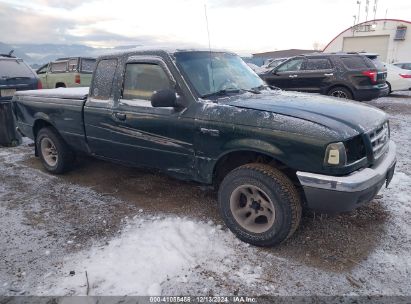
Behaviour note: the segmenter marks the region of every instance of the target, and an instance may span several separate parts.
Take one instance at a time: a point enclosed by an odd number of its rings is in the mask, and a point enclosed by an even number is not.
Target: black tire
[[[255,163],[244,165],[233,170],[224,178],[220,186],[218,194],[218,203],[221,214],[227,226],[237,237],[243,241],[254,245],[267,247],[276,245],[288,239],[297,229],[301,220],[302,206],[300,195],[291,181],[287,176],[278,170],[266,164]],[[253,215],[257,217],[252,224],[256,227],[263,225],[268,228],[264,231],[258,232],[254,231],[261,228],[246,229],[237,219],[232,210],[237,199],[234,199],[241,188],[250,186],[255,188],[261,195],[260,189],[266,198],[268,198],[274,207],[273,214],[273,223],[269,223],[266,217],[267,223],[257,223],[258,213],[264,205],[253,206],[257,202],[253,199],[246,198],[246,205],[259,210],[252,209]],[[235,211],[243,213],[240,209]],[[244,215],[246,221],[248,215]]]
[[[328,95],[331,96],[352,100],[353,98],[353,96],[350,90],[344,87],[334,87],[328,91]]]
[[[74,153],[60,135],[56,132],[54,128],[50,127],[46,127],[41,129],[38,133],[36,139],[36,148],[43,165],[46,169],[48,171],[54,174],[61,174],[69,170],[74,160]],[[50,160],[50,153],[48,156],[42,147],[42,143],[44,145],[49,142],[52,146],[53,154],[56,158],[54,165]]]
[[[388,82],[386,82],[388,86],[389,89],[388,94],[389,96],[392,92],[392,88],[390,83]]]

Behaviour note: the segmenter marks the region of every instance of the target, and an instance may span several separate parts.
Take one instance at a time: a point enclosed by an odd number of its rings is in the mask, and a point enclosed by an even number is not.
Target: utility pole
[[[361,2],[360,0],[357,0],[358,8],[358,15],[357,16],[358,18],[357,25],[360,21],[360,16]]]
[[[368,17],[369,7],[369,0],[366,0],[365,13],[366,11],[366,17],[365,21],[368,21]]]
[[[376,19],[376,15],[377,11],[378,0],[374,0],[374,5],[373,9],[374,15],[374,21]]]

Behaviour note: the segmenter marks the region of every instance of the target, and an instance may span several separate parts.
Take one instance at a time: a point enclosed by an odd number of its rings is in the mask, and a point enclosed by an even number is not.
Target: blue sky
[[[126,45],[204,46],[208,46],[204,9],[205,4],[207,8],[212,47],[228,49],[243,53],[292,48],[312,49],[315,42],[322,47],[340,32],[353,24],[353,15],[358,15],[358,6],[355,0],[257,0],[253,1],[243,0],[208,0],[204,1],[188,0],[118,0],[114,1],[104,0],[93,1],[89,0],[0,0],[0,41],[7,43],[73,43],[84,44],[95,47],[107,47]],[[377,18],[390,18],[411,20],[411,0],[378,0]],[[361,0],[360,21],[365,21],[365,0]],[[375,0],[370,0],[369,19],[373,17],[372,7]]]

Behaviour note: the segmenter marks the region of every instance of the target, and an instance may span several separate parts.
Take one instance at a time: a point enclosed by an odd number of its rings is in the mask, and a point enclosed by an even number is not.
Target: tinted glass
[[[168,78],[166,74],[163,69],[159,66],[154,64],[145,64],[138,63],[134,64],[127,64],[124,84],[123,95],[123,99],[137,99],[150,100],[153,93],[156,91],[163,89],[170,88],[170,83]]]
[[[353,70],[362,69],[367,69],[370,67],[366,65],[365,59],[359,56],[351,56],[349,57],[341,57],[341,60],[346,68],[349,69]]]
[[[301,68],[302,64],[304,61],[304,59],[303,58],[300,58],[296,59],[292,59],[286,62],[280,66],[279,67],[277,71],[279,72],[292,71],[299,71]]]
[[[241,58],[235,54],[218,52],[179,52],[175,54],[178,66],[182,69],[184,74],[200,96],[214,93],[223,90],[249,89],[263,85],[263,82]]]
[[[101,60],[98,65],[94,76],[93,85],[93,93],[92,91],[93,98],[100,99],[109,99],[111,94],[113,84],[114,76],[116,71],[117,65],[117,59],[107,59],[105,60]]]
[[[277,66],[286,60],[287,59],[279,59],[277,60],[273,60],[268,66],[268,67],[273,68],[277,67]]]
[[[1,78],[22,77],[28,77],[32,78],[34,77],[34,73],[22,60],[16,59],[0,59],[0,80]]]
[[[82,63],[81,70],[83,72],[93,72],[94,70],[95,65],[96,61],[95,59],[82,59]]]
[[[407,64],[404,64],[403,63],[402,68],[405,69],[411,70],[411,63],[405,63]]]
[[[64,62],[53,62],[51,65],[51,71],[54,72],[65,72],[67,69],[67,61],[62,61]]]
[[[323,58],[316,59],[318,58],[310,58],[312,59],[308,59],[305,66],[305,70],[321,70],[332,69],[332,67],[330,61],[327,59]]]
[[[42,67],[37,71],[37,74],[43,74],[47,72],[48,66],[49,65],[46,65]]]
[[[380,70],[384,70],[386,69],[384,64],[380,61],[378,57],[375,57],[371,58],[367,58],[372,61],[372,62],[375,66],[376,68]]]

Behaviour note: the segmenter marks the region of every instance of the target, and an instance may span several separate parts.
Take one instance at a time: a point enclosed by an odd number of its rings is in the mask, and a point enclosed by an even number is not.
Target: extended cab
[[[383,185],[391,180],[396,162],[396,147],[390,138],[388,116],[376,108],[331,97],[287,92],[270,88],[236,55],[230,52],[186,50],[141,50],[108,55],[98,58],[90,88],[59,89],[19,92],[14,96],[14,109],[19,130],[25,135],[35,140],[36,153],[47,170],[53,173],[63,173],[72,165],[75,153],[85,153],[100,158],[133,166],[155,168],[178,178],[214,185],[218,188],[218,199],[220,211],[228,227],[242,240],[260,246],[272,246],[290,237],[300,224],[302,206],[325,212],[349,211],[373,199]]]

